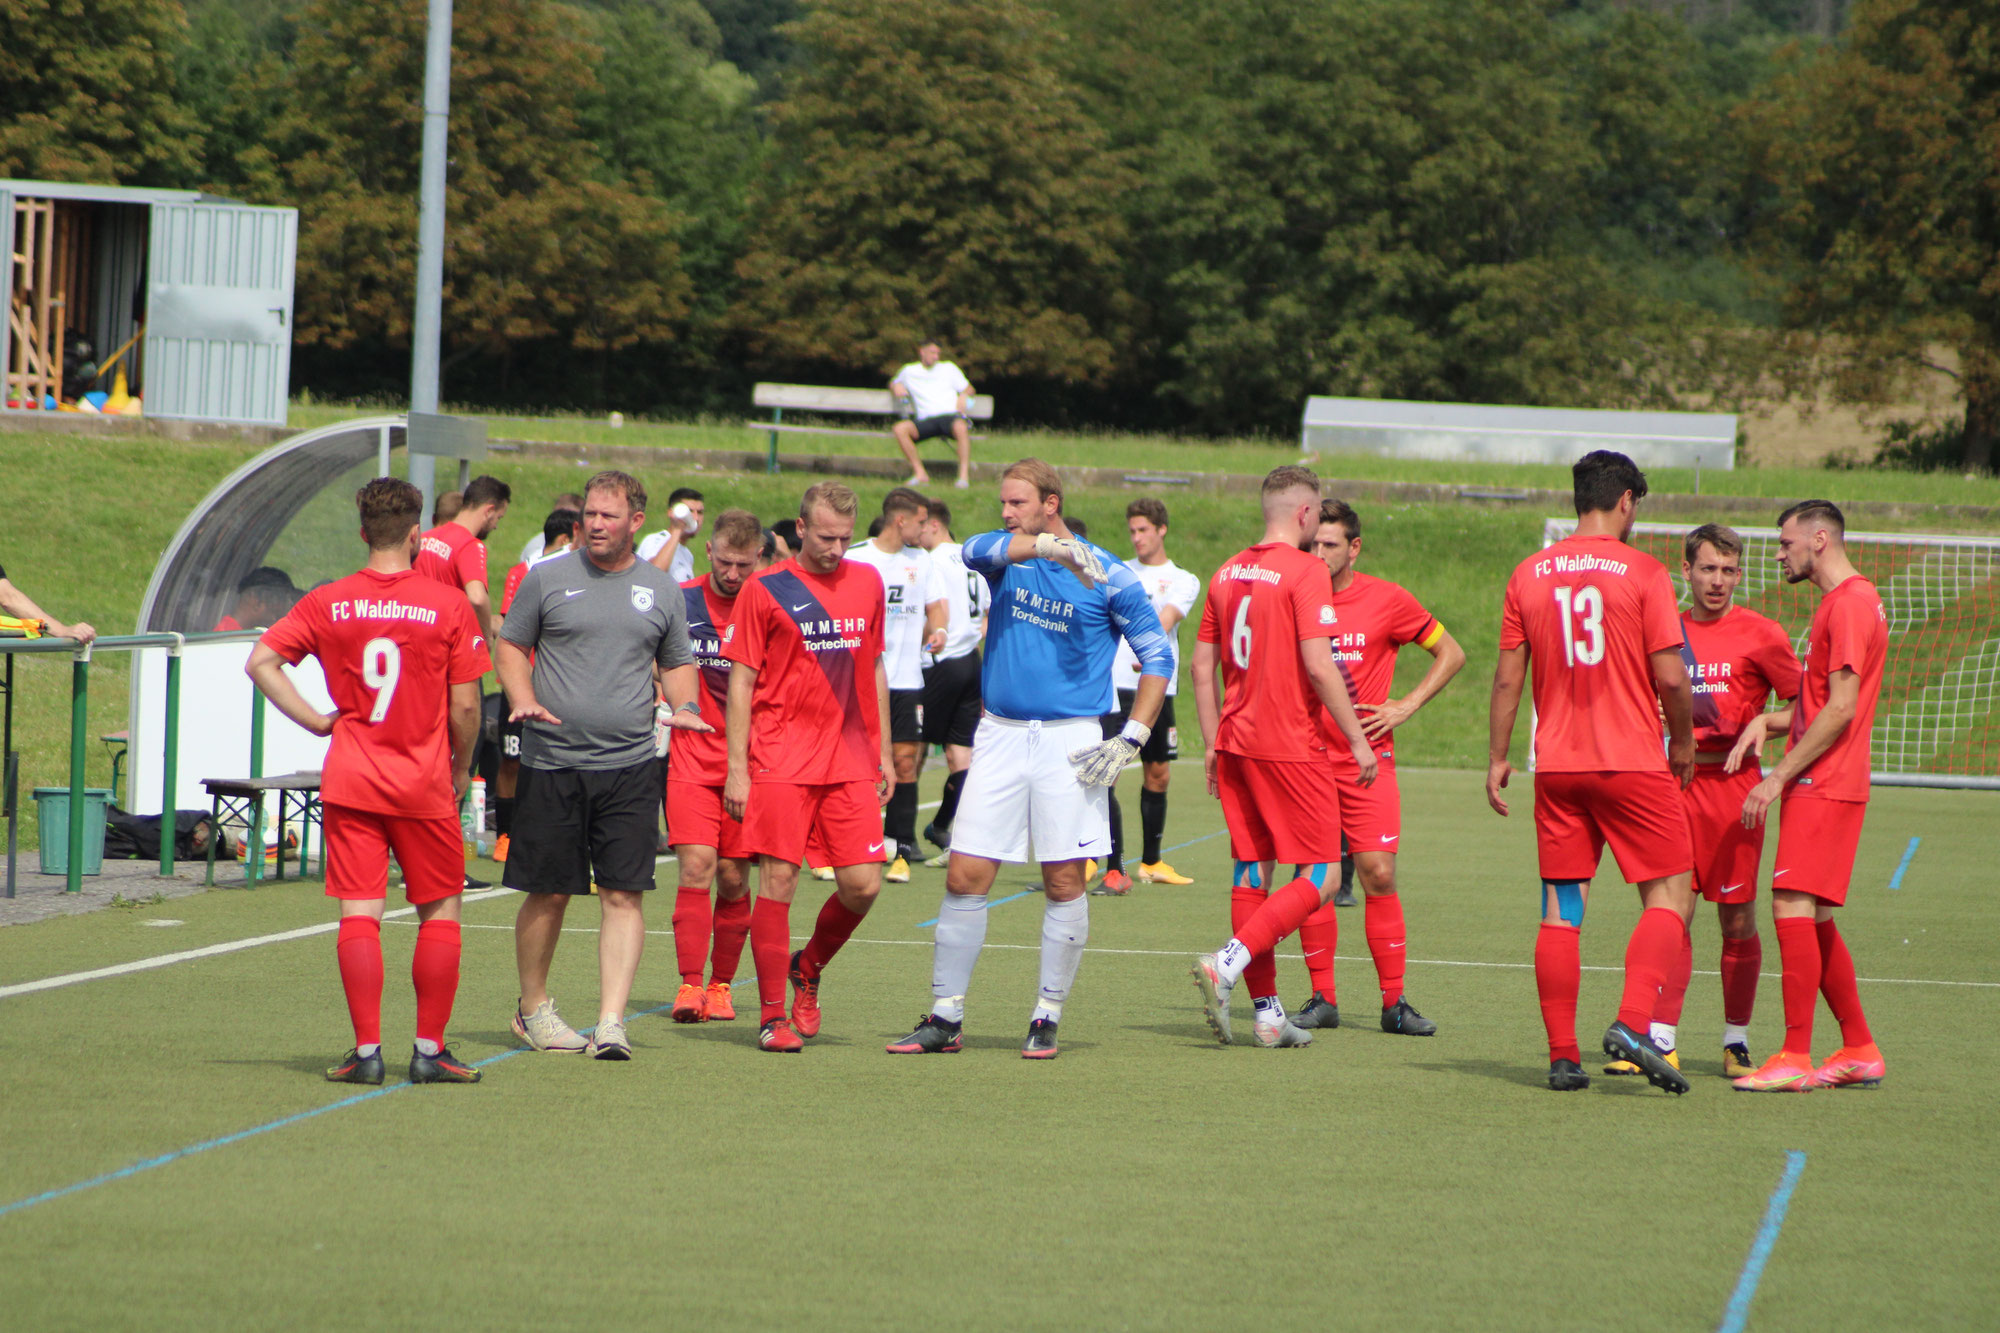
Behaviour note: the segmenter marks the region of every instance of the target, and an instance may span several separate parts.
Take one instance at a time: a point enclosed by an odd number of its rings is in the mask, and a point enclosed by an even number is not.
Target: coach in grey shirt
[[[632,542],[644,521],[645,491],[636,478],[606,470],[587,483],[578,550],[531,566],[516,593],[495,644],[499,675],[510,704],[510,719],[523,724],[522,769],[503,884],[527,893],[515,925],[521,993],[512,1029],[535,1049],[554,1052],[585,1050],[599,1059],[630,1059],[623,1018],[644,944],[643,894],[655,888],[654,863],[662,783],[656,743],[656,703],[663,689],[672,707],[669,726],[707,732],[695,701],[699,685],[688,643],[682,592],[665,573],[636,557]],[[599,939],[600,1013],[589,1042],[562,1021],[547,991],[548,974],[569,898],[594,886],[603,910]]]

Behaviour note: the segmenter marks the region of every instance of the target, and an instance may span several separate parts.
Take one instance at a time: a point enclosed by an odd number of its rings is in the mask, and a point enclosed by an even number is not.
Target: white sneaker
[[[1235,983],[1223,978],[1217,954],[1202,954],[1195,959],[1189,970],[1202,997],[1205,1018],[1221,1044],[1231,1044],[1232,1038],[1229,1008],[1230,996]]]
[[[545,1000],[531,1013],[524,1016],[520,1011],[518,1003],[511,1022],[512,1031],[534,1050],[552,1053],[572,1053],[584,1050],[589,1043],[561,1019],[551,998]]]
[[[1287,1015],[1281,1013],[1269,1021],[1261,1011],[1254,1020],[1254,1036],[1259,1045],[1268,1048],[1302,1047],[1310,1044],[1313,1038],[1310,1031],[1297,1027]]]
[[[629,1060],[633,1054],[627,1038],[625,1026],[621,1019],[600,1019],[586,1048],[586,1054],[593,1058],[601,1060]]]

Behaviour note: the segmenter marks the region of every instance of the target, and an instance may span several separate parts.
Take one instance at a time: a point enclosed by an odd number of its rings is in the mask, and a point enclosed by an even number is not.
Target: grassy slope
[[[1092,939],[1053,1065],[1014,1057],[1034,989],[1039,917],[1032,898],[997,907],[972,1000],[969,1050],[948,1060],[892,1060],[879,1051],[923,1007],[938,875],[890,888],[828,977],[826,1033],[796,1060],[755,1053],[750,1022],[688,1029],[641,1017],[628,1066],[522,1055],[492,1066],[484,1086],[400,1091],[0,1219],[10,1257],[8,1306],[23,1327],[194,1328],[288,1326],[859,1328],[1304,1327],[1701,1328],[1718,1322],[1789,1149],[1809,1159],[1752,1313],[1757,1328],[1972,1327],[1989,1321],[2000,1287],[1990,1256],[2000,1224],[1989,1088],[1959,1036],[2000,1022],[2000,950],[1983,921],[1979,849],[2000,813],[1993,794],[1883,791],[1873,803],[1844,924],[1863,977],[1983,982],[1982,988],[1864,982],[1863,994],[1892,1071],[1881,1090],[1760,1098],[1732,1094],[1717,1076],[1713,914],[1697,921],[1698,972],[1681,1032],[1695,1091],[1680,1101],[1618,1079],[1566,1097],[1548,1093],[1529,959],[1534,928],[1531,826],[1485,812],[1472,774],[1404,774],[1411,998],[1443,1026],[1428,1042],[1386,1037],[1368,1022],[1374,986],[1356,913],[1343,913],[1342,1002],[1352,1023],[1299,1052],[1215,1047],[1204,1038],[1184,960],[1224,930],[1225,843],[1211,838],[1172,855],[1199,885],[1092,901]],[[44,1038],[9,1055],[0,1204],[344,1098],[316,1074],[348,1042],[328,935],[8,1001],[16,1026]],[[51,974],[331,919],[312,887],[229,893],[0,931],[0,981]],[[472,904],[453,1044],[469,1060],[509,1049],[512,899]],[[1583,1035],[1610,1018],[1631,903],[1606,889],[1584,935]],[[566,937],[554,979],[569,1016],[587,1022],[595,983],[590,934]],[[411,1020],[405,969],[413,931],[391,924],[385,1037],[399,1053]],[[1211,833],[1220,817],[1180,769],[1169,845]],[[675,981],[665,934],[651,940],[633,1007],[667,1004]],[[1779,1037],[1778,983],[1767,977],[1752,1042],[1760,1055]],[[1882,889],[1911,835],[1925,840],[1901,893]],[[1280,963],[1286,998],[1303,999],[1303,967]],[[587,933],[598,914],[584,902],[570,924]]]

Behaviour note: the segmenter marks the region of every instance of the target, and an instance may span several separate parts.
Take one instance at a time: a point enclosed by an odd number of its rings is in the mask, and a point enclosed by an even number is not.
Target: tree
[[[196,125],[177,103],[172,54],[181,41],[185,21],[175,0],[0,0],[0,176],[180,187],[189,183],[197,168]]]
[[[2000,87],[2000,7],[1938,0],[1860,0],[1841,46],[1802,61],[1742,115],[1752,154],[1752,182],[1761,254],[1770,273],[1785,283],[1784,322],[1797,358],[1791,362],[1794,387],[1823,384],[1840,400],[1859,403],[1891,402],[1920,373],[1941,372],[1956,378],[1965,400],[1962,463],[1968,469],[1991,469],[2000,421]],[[1935,357],[1940,347],[1955,354],[1955,365]]]
[[[594,93],[597,50],[571,37],[565,11],[539,0],[459,0],[454,9],[453,76],[447,215],[445,321],[446,364],[479,355],[503,361],[539,343],[589,355],[600,381],[608,351],[673,337],[690,294],[667,205],[633,190],[606,167],[573,108]],[[266,198],[296,202],[301,210],[296,338],[302,345],[337,351],[409,343],[422,115],[424,9],[398,0],[316,0],[301,15],[293,61],[283,76],[283,114],[264,141],[244,154],[244,174]]]
[[[894,0],[819,0],[792,31],[800,62],[782,100],[771,106],[772,158],[752,194],[753,233],[739,270],[744,289],[736,318],[755,352],[770,361],[811,363],[871,378],[905,359],[926,333],[943,337],[982,381],[1016,377],[1070,384],[1101,382],[1117,361],[1127,312],[1119,281],[1123,232],[1117,206],[1129,183],[1046,56],[1056,35],[1045,14],[1028,0],[967,0],[953,5],[907,5]]]

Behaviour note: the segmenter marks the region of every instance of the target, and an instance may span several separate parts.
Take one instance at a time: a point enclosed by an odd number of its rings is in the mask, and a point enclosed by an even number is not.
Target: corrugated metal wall
[[[160,203],[152,206],[147,320],[145,408],[147,415],[283,425],[287,414],[297,210],[203,203]]]

